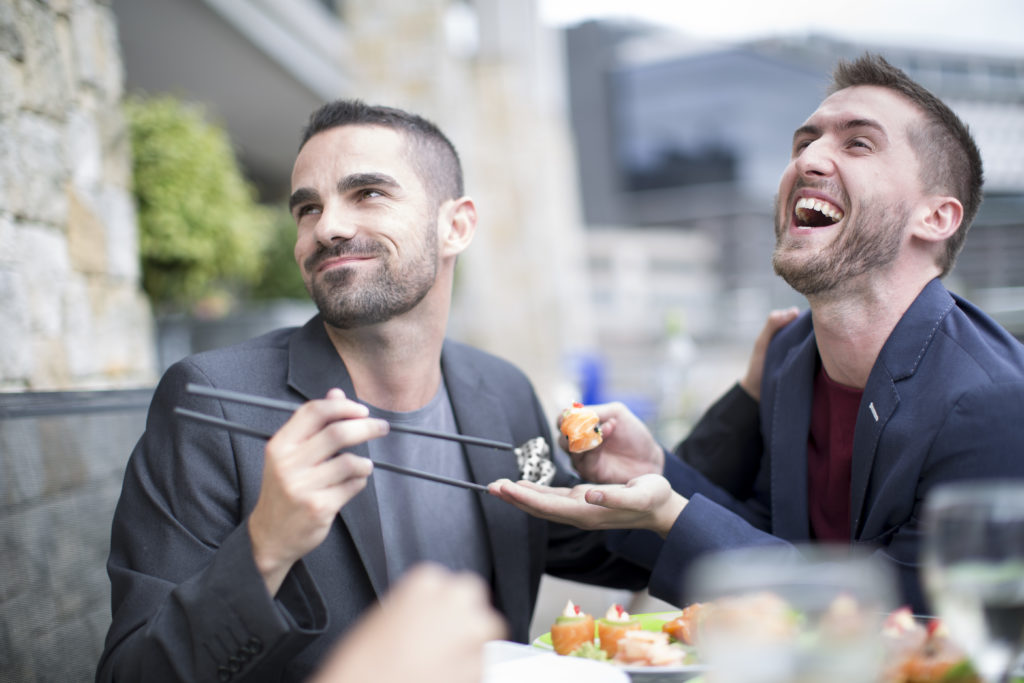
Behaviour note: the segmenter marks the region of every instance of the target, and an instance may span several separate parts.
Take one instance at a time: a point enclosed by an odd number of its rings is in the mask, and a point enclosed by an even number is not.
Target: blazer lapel
[[[442,369],[459,431],[463,434],[513,443],[513,434],[500,396],[489,390],[476,368],[463,361],[463,356],[446,343],[442,356]],[[509,514],[509,505],[487,494],[479,494],[479,499],[490,542],[496,604],[512,607],[529,597],[528,571],[506,571],[502,569],[523,562],[528,555],[528,517],[524,514]],[[519,479],[519,472],[514,454],[507,451],[469,445],[463,445],[473,480],[485,485],[499,478]]]
[[[888,421],[898,407],[900,399],[895,383],[883,364],[876,363],[863,394],[858,412],[854,435],[851,469],[851,492],[850,507],[851,539],[857,539],[863,524],[863,513],[865,506],[867,489],[881,436]]]
[[[901,318],[883,346],[869,376],[858,413],[854,436],[851,482],[851,538],[858,539],[865,523],[869,507],[868,490],[881,438],[887,423],[900,405],[899,382],[912,377],[931,343],[940,322],[955,305],[955,301],[938,279],[933,279],[922,291]]]
[[[327,334],[321,318],[318,314],[294,335],[289,346],[288,385],[308,400],[324,397],[329,389],[336,387],[342,389],[348,397],[355,397],[355,391],[349,374]],[[377,595],[382,595],[388,587],[384,545],[376,489],[371,483],[344,506],[339,513],[351,536]],[[366,444],[360,444],[348,450],[360,456],[370,457]]]
[[[802,541],[810,538],[807,492],[807,458],[814,380],[818,359],[815,337],[812,333],[800,344],[791,349],[777,374],[780,379],[775,384],[770,406],[765,402],[771,422],[767,432],[771,437],[768,444],[771,485],[772,530],[774,534],[791,541]]]

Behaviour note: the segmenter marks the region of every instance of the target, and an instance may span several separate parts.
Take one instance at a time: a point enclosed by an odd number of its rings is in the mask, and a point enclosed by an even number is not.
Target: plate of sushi
[[[549,631],[535,639],[532,645],[537,648],[554,652],[560,655],[598,660],[625,670],[633,681],[648,683],[673,683],[697,676],[708,668],[697,661],[695,649],[689,639],[689,620],[685,618],[685,610],[630,615],[621,605],[612,605],[603,617],[596,619],[570,600]]]

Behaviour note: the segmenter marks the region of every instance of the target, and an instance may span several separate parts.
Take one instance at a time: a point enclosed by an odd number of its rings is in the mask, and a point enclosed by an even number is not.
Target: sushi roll
[[[593,643],[595,636],[595,626],[593,617],[583,612],[580,607],[574,604],[569,600],[561,615],[557,617],[550,630],[552,645],[556,653],[563,655],[569,655],[585,643]]]
[[[662,631],[668,634],[676,641],[690,645],[696,645],[698,631],[701,618],[709,606],[709,603],[696,602],[684,608],[679,616],[663,624]]]
[[[642,629],[639,621],[631,617],[629,613],[619,604],[614,604],[608,610],[604,618],[598,620],[598,633],[601,649],[605,651],[609,658],[614,658],[618,649],[619,640],[629,631]]]
[[[571,407],[563,411],[560,426],[561,433],[567,437],[569,451],[575,453],[591,450],[602,443],[602,437],[599,418],[594,411],[584,408],[582,403],[574,402]]]

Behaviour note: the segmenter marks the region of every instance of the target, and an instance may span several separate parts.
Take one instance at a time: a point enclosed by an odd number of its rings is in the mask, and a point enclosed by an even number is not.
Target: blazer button
[[[217,672],[218,680],[222,683],[228,683],[233,677],[233,672],[225,666],[219,666]]]
[[[263,645],[261,640],[255,636],[251,636],[248,640],[246,645],[249,653],[253,655],[259,654],[262,650]]]

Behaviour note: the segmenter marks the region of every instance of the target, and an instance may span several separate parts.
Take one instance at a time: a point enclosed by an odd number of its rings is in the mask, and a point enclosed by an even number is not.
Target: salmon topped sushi
[[[569,600],[561,615],[557,617],[550,630],[552,645],[556,653],[563,655],[569,655],[585,643],[593,643],[595,636],[595,626],[593,617],[583,612],[581,608]]]
[[[615,657],[620,639],[630,630],[639,630],[643,627],[639,621],[631,617],[629,613],[620,604],[614,604],[608,610],[604,618],[598,620],[598,635],[600,642],[600,648],[606,652],[609,658]]]
[[[599,418],[595,412],[584,407],[582,403],[574,402],[571,407],[562,412],[560,427],[561,433],[567,437],[569,451],[575,453],[591,450],[602,443],[602,437]]]

